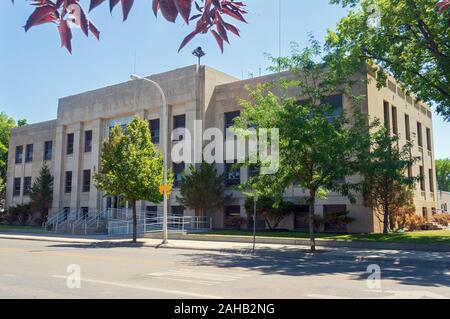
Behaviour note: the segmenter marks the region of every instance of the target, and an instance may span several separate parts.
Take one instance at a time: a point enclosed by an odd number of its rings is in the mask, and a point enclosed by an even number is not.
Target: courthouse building
[[[64,212],[69,216],[89,215],[107,209],[120,209],[128,206],[118,197],[107,197],[94,187],[93,174],[98,169],[102,141],[107,138],[110,128],[117,124],[125,126],[138,114],[149,121],[153,142],[161,149],[164,132],[160,130],[162,123],[161,97],[156,89],[143,81],[128,81],[122,83],[66,97],[60,99],[56,119],[12,129],[9,150],[7,182],[7,206],[28,203],[30,188],[44,161],[48,164],[54,176],[54,190],[51,214]],[[232,124],[234,118],[240,114],[239,99],[248,99],[247,86],[274,80],[288,74],[274,74],[246,80],[241,80],[207,66],[189,66],[149,77],[160,84],[167,96],[169,107],[169,132],[183,127],[194,133],[195,120],[202,120],[202,131],[213,126],[224,130]],[[366,84],[359,84],[353,88],[353,95],[364,95],[365,99],[361,104],[361,111],[373,118],[379,118],[388,126],[393,134],[399,134],[401,144],[409,140],[414,141],[413,155],[420,155],[421,160],[412,167],[410,174],[426,176],[424,180],[417,184],[414,200],[418,214],[429,218],[437,205],[433,146],[432,113],[429,106],[402,91],[394,79],[389,78],[387,87],[378,90],[370,73],[360,75],[371,80]],[[243,168],[238,171],[231,171],[232,163],[219,165],[219,171],[225,171],[228,192],[233,194],[234,200],[212,214],[212,227],[217,228],[239,228],[247,218],[244,206],[245,199],[243,195],[233,190],[233,186],[243,182],[253,173],[251,169]],[[323,216],[338,211],[348,210],[355,221],[341,231],[356,232],[380,231],[380,222],[371,209],[364,206],[360,196],[354,205],[345,198],[332,193],[325,199],[317,201],[316,213]],[[305,217],[309,208],[301,203],[307,192],[294,186],[286,190],[286,199],[296,203],[294,212],[282,221],[280,228],[301,230],[306,228]],[[176,216],[195,215],[193,211],[183,208],[177,201],[177,197],[180,175],[185,169],[185,164],[171,164],[175,177],[175,187],[170,199],[169,213]],[[139,202],[138,206],[141,211],[151,215],[162,212],[162,203]],[[331,97],[335,106],[344,110],[350,109],[350,103],[345,96],[336,95]],[[332,225],[325,225],[323,231],[336,231]],[[178,142],[169,137],[169,149]]]

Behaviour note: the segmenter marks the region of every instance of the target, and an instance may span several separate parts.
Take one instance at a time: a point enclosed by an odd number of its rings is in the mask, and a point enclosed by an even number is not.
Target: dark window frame
[[[66,150],[66,155],[72,155],[74,151],[74,133],[68,133],[66,137],[66,141],[67,145]]]
[[[19,177],[15,177],[13,180],[13,197],[17,197],[20,196],[21,190],[21,178]]]
[[[66,171],[64,177],[65,175],[64,184],[64,193],[66,193],[67,194],[72,192],[72,185],[73,175],[72,171]]]
[[[45,141],[44,144],[44,153],[43,157],[44,161],[50,161],[52,159],[52,155],[53,141]]]
[[[392,106],[392,131],[394,135],[398,135],[398,124],[397,111],[397,107],[393,106]]]
[[[227,186],[239,185],[241,182],[241,176],[240,169],[233,170],[232,167],[237,163],[233,162],[235,163],[225,163],[225,181]],[[233,175],[237,175],[235,177],[231,178],[229,177]]]
[[[33,161],[33,153],[34,145],[32,144],[27,144],[25,148],[25,163],[29,163]]]
[[[160,120],[158,117],[157,119],[153,119],[149,120],[149,126],[151,137],[152,143],[155,144],[159,144],[160,142]],[[158,128],[155,128],[156,127]]]
[[[23,145],[18,145],[20,146],[16,146],[15,161],[16,164],[20,164],[23,163]]]
[[[408,114],[405,114],[405,136],[407,141],[411,141],[411,136],[410,123],[410,119]]]
[[[85,131],[84,136],[84,151],[85,153],[89,153],[92,152],[92,143],[93,131],[91,130],[87,130],[89,131]]]
[[[173,131],[175,134],[173,137],[172,141],[176,142],[177,141],[181,141],[185,138],[184,134],[186,127],[186,114],[182,114],[178,115],[174,115],[173,118]],[[183,133],[179,132],[182,128],[183,129]]]
[[[432,150],[432,145],[431,130],[430,128],[426,127],[426,136],[427,146],[427,150],[430,151]]]
[[[90,192],[91,180],[91,171],[90,169],[87,169],[83,170],[83,177],[82,192]]]
[[[27,176],[25,177],[24,177],[23,194],[24,195],[29,195],[31,190],[32,184],[32,178],[31,176]]]
[[[417,137],[418,145],[419,147],[423,147],[423,139],[422,124],[419,122],[417,122]]]

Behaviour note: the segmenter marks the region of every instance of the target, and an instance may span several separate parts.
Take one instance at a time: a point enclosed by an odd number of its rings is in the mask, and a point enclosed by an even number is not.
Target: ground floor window
[[[63,210],[63,220],[67,220],[70,213],[70,207],[64,207]]]
[[[324,216],[323,214],[324,220],[324,231],[337,232],[346,232],[347,230],[347,225],[339,222],[339,213],[344,213],[347,209],[346,205],[324,205]]]
[[[150,223],[157,222],[157,206],[146,206],[146,209],[145,214],[147,222],[152,222]]]
[[[179,217],[183,217],[184,215],[184,207],[182,206],[172,206],[171,209],[171,214],[174,216]]]
[[[82,207],[81,210],[81,218],[86,219],[88,218],[89,214],[89,208],[87,207]]]
[[[309,220],[308,216],[309,212],[309,206],[307,205],[295,205],[294,208],[294,228],[297,230],[305,230],[309,229]]]
[[[231,206],[225,206],[224,211],[224,227],[227,228],[240,228],[240,206],[238,205],[235,205]]]

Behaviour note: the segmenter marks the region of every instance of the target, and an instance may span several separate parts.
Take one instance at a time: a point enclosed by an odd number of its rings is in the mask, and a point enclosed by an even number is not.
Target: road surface
[[[194,298],[406,298],[450,298],[450,270],[441,264],[419,263],[400,264],[391,261],[363,262],[347,259],[339,260],[328,258],[323,254],[312,257],[300,252],[298,256],[275,251],[254,256],[248,253],[236,254],[180,249],[159,249],[122,243],[99,245],[0,239],[0,298]]]

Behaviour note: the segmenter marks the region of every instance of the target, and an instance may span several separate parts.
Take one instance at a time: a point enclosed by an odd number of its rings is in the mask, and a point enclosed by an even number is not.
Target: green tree
[[[436,111],[450,122],[450,38],[449,34],[450,26],[450,10],[439,12],[436,7],[437,0],[330,0],[331,3],[340,4],[358,8],[349,11],[348,15],[339,22],[335,31],[328,31],[327,45],[336,54],[343,65],[358,67],[356,61],[362,61],[377,65],[382,68],[375,67],[374,71],[378,73],[378,86],[386,86],[386,71],[392,73],[396,79],[400,81],[405,90],[416,93],[421,100],[437,103]]]
[[[197,168],[191,165],[189,169],[189,173],[183,175],[180,190],[180,197],[176,197],[180,203],[186,207],[193,209],[201,216],[206,216],[208,212],[214,209],[222,208],[225,203],[232,200],[231,196],[225,196],[225,179],[224,174],[218,174],[217,170],[214,164],[210,164],[203,162]]]
[[[377,213],[379,220],[383,222],[383,233],[387,233],[395,227],[390,222],[395,209],[403,206],[405,200],[402,192],[414,189],[415,183],[424,177],[407,174],[408,169],[420,158],[411,155],[413,145],[409,142],[400,147],[398,144],[398,136],[392,135],[388,129],[383,127],[375,130],[370,141],[370,150],[364,157],[360,157],[360,171],[364,179],[362,191],[366,205],[373,208]]]
[[[251,92],[250,100],[241,102],[244,109],[236,124],[237,128],[257,127],[266,128],[279,128],[279,170],[274,174],[251,177],[244,188],[256,190],[259,196],[282,197],[286,188],[293,184],[308,190],[306,201],[309,206],[309,226],[311,250],[315,250],[314,218],[316,200],[331,191],[339,193],[354,201],[352,190],[357,189],[358,183],[349,182],[343,177],[353,175],[358,165],[355,160],[364,137],[368,133],[366,120],[355,111],[351,116],[347,116],[339,106],[332,105],[329,96],[337,94],[348,96],[349,100],[358,102],[359,98],[350,95],[349,82],[341,77],[334,69],[325,67],[320,59],[321,50],[319,45],[313,41],[312,47],[299,51],[294,47],[292,56],[274,60],[277,70],[288,70],[293,77],[285,77],[280,80],[276,89],[282,92],[274,94],[269,86],[260,86]],[[260,161],[259,165],[263,167],[268,164]]]
[[[30,191],[30,204],[32,212],[38,212],[40,215],[39,220],[43,221],[48,214],[50,208],[52,204],[53,196],[53,177],[48,166],[46,162],[44,162],[39,173],[39,175],[34,181]]]
[[[158,190],[163,181],[163,159],[162,155],[155,147],[151,141],[151,137],[147,121],[137,115],[124,132],[123,132],[119,124],[115,126],[110,133],[109,140],[103,142],[99,171],[94,176],[95,183],[97,188],[105,192],[107,196],[120,196],[131,203],[133,215],[133,242],[137,242],[137,215],[136,202],[139,200],[146,200],[155,203],[161,202],[163,197]]]
[[[267,196],[263,196],[258,199],[256,206],[256,214],[263,217],[270,230],[274,230],[277,229],[281,221],[287,216],[293,213],[294,209],[294,205],[293,203],[281,200]],[[247,197],[245,203],[245,207],[246,211],[249,216],[253,216],[254,206],[254,197]]]
[[[440,159],[435,161],[436,170],[437,182],[439,190],[446,191],[450,191],[450,158],[446,158],[448,159]]]

